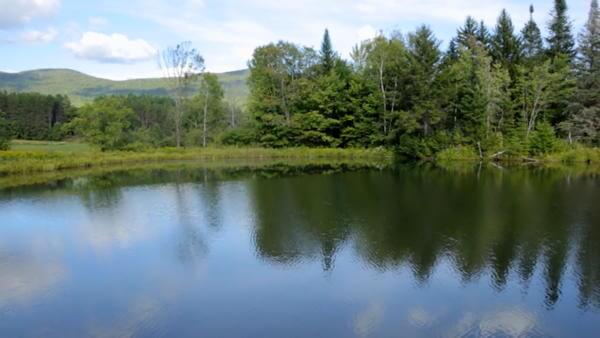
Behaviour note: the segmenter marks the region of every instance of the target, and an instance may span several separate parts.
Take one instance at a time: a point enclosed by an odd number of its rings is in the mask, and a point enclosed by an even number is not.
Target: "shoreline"
[[[8,151],[0,152],[0,177],[82,169],[106,168],[138,164],[154,164],[167,162],[188,161],[204,162],[227,161],[296,160],[352,160],[369,161],[387,164],[391,164],[394,156],[392,151],[380,148],[368,149],[303,148],[270,149],[266,148],[207,148],[177,149],[165,148],[151,151],[133,152],[96,152],[70,153],[35,151]]]
[[[139,152],[126,151],[104,152],[95,151],[73,152],[34,151],[12,150],[0,152],[0,178],[15,177],[32,174],[65,173],[72,171],[83,171],[97,169],[116,169],[130,167],[151,167],[159,165],[174,165],[178,162],[184,162],[211,165],[211,164],[228,162],[239,165],[251,165],[257,162],[277,161],[282,162],[312,161],[317,160],[321,163],[344,161],[351,161],[388,166],[398,162],[392,149],[380,148],[361,149],[357,148],[285,148],[279,149],[263,148],[222,147],[224,148],[189,148],[185,149],[167,148]],[[600,166],[600,148],[580,148],[524,160],[511,158],[486,158],[482,159],[475,157],[439,157],[428,159],[421,162],[428,162],[443,166],[450,164],[469,164],[486,163],[511,166],[516,165],[532,165],[540,167],[573,166]]]

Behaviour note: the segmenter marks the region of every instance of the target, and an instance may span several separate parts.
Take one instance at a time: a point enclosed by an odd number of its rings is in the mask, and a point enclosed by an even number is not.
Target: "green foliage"
[[[117,98],[111,97],[97,99],[94,103],[84,105],[79,110],[78,116],[71,121],[68,127],[73,129],[76,133],[82,135],[87,142],[91,144],[96,145],[103,151],[110,150],[123,149],[130,142],[133,122],[135,116],[131,108],[125,106],[122,101]]]
[[[503,144],[504,148],[504,152],[503,157],[511,159],[519,159],[528,155],[529,149],[528,150],[527,134],[527,130],[526,125],[522,121],[518,121],[514,129],[509,130]]]
[[[538,124],[535,131],[530,135],[529,140],[529,146],[530,152],[534,155],[540,155],[547,154],[553,151],[557,148],[558,144],[554,129],[550,123],[544,121]]]
[[[464,161],[472,161],[481,160],[477,152],[474,147],[470,146],[456,146],[454,147],[448,148],[437,153],[436,158],[439,162]]]
[[[312,147],[337,147],[339,144],[339,140],[331,136],[328,131],[338,127],[339,121],[335,119],[326,117],[316,111],[312,111],[307,113],[301,113],[294,115],[292,123],[293,127],[295,130],[294,134],[297,141],[300,144]]]
[[[576,63],[577,85],[573,101],[569,107],[573,113],[570,119],[567,123],[570,126],[569,133],[574,139],[589,145],[600,146],[600,140],[600,25],[600,13],[597,0],[592,0],[588,19],[584,28],[579,38],[579,53]]]
[[[467,48],[471,46],[471,42],[470,41],[474,39],[477,40],[478,32],[478,25],[476,20],[472,16],[468,16],[465,21],[464,25],[458,29],[457,39],[456,40],[457,44],[457,48]]]
[[[571,24],[566,12],[567,12],[567,7],[566,0],[554,0],[554,6],[549,24],[549,29],[550,35],[547,39],[548,45],[548,55],[552,58],[563,56],[567,58],[569,62],[575,54],[574,48],[575,44],[571,31]]]
[[[303,84],[302,80],[318,64],[317,55],[312,49],[281,41],[276,44],[271,44],[257,48],[253,55],[253,59],[249,62],[250,72],[248,83],[251,93],[248,108],[255,121],[260,144],[272,147],[280,147],[292,145],[292,139],[290,123],[295,106],[302,104],[302,89],[307,88]]]
[[[439,89],[437,82],[440,70],[441,51],[439,49],[440,41],[436,39],[429,27],[425,26],[420,26],[415,33],[409,35],[408,57],[409,62],[408,83],[409,97],[410,105],[407,107],[414,119],[418,124],[419,133],[427,137],[441,120],[443,115],[438,98]]]
[[[152,150],[135,149],[138,151],[109,151],[105,152],[87,151],[78,153],[70,152],[36,152],[10,151],[0,152],[0,175],[60,171],[60,170],[129,165],[137,163],[159,163],[163,164],[168,161],[195,161],[210,162],[239,159],[244,160],[246,164],[255,161],[267,160],[290,161],[308,159],[312,160],[321,159],[326,161],[347,160],[387,164],[392,160],[392,153],[384,149],[326,149],[294,148],[280,149],[227,147],[227,148],[209,148],[184,149],[178,148],[164,148]]]
[[[0,150],[5,150],[9,149],[10,145],[10,140],[9,135],[8,124],[5,118],[5,114],[1,111],[0,112]]]
[[[220,143],[224,145],[234,146],[247,146],[256,143],[256,136],[255,132],[253,128],[234,128],[236,129],[231,129],[224,132],[220,135]]]
[[[337,62],[338,57],[333,49],[332,43],[330,38],[329,31],[326,29],[324,33],[319,56],[320,56],[320,60],[323,73],[326,74],[330,72],[335,65],[336,60]]]
[[[507,12],[503,9],[498,19],[492,40],[490,53],[495,62],[499,63],[504,68],[514,75],[516,65],[520,62],[522,54],[522,49],[520,41],[514,33],[514,28],[510,17]]]
[[[257,129],[258,141],[261,145],[272,148],[278,148],[291,146],[293,137],[291,128],[289,124],[285,123],[285,119],[283,116],[272,114],[263,114],[257,117]]]
[[[158,92],[147,92],[155,95],[107,97],[84,106],[77,114],[62,97],[27,96],[26,114],[15,114],[7,109],[9,133],[24,138],[30,133],[48,138],[61,138],[73,130],[102,149],[125,149],[141,151],[151,148],[178,145],[182,139],[187,147],[213,145],[257,145],[274,148],[295,147],[389,147],[404,157],[414,159],[466,159],[521,160],[529,156],[551,158],[552,152],[565,153],[573,143],[600,145],[600,85],[599,16],[597,0],[593,0],[588,21],[581,35],[577,59],[573,59],[573,46],[565,0],[556,0],[548,38],[549,50],[544,54],[541,33],[532,15],[518,37],[508,12],[502,10],[491,35],[484,22],[469,17],[451,40],[446,54],[439,50],[440,42],[427,25],[421,25],[408,34],[382,34],[361,42],[353,49],[351,62],[341,59],[334,49],[328,29],[324,33],[320,50],[281,41],[258,47],[248,64],[249,72],[227,74],[239,86],[246,76],[249,95],[246,106],[239,100],[231,100],[230,88],[220,75],[206,74],[173,100]],[[54,123],[57,127],[75,116],[68,129],[54,127],[46,106],[58,100],[65,106]],[[0,109],[6,108],[10,93],[0,97]],[[158,86],[163,80],[149,80]],[[46,74],[38,80],[46,84]],[[4,76],[0,73],[0,89]],[[115,84],[106,84],[107,91]]]
[[[60,95],[53,96],[36,93],[14,93],[0,92],[0,111],[4,111],[8,126],[8,132],[12,138],[18,138],[36,140],[43,140],[60,139],[63,135],[59,132],[61,124],[65,123],[71,117],[73,110],[67,97]]]
[[[205,146],[209,143],[214,142],[217,135],[223,131],[226,126],[226,108],[224,100],[224,92],[215,74],[205,73],[202,77],[199,93],[185,103],[185,120],[184,125],[187,129],[191,129],[187,132],[185,142],[186,146],[191,146],[200,145]]]
[[[571,147],[559,151],[554,153],[542,156],[542,160],[549,162],[577,163],[600,163],[600,148],[591,148],[576,144]]]
[[[541,32],[537,24],[533,19],[533,15],[534,11],[533,4],[530,7],[530,20],[526,24],[522,31],[521,31],[523,47],[523,55],[525,59],[528,63],[534,63],[539,60],[543,53],[543,42]]]

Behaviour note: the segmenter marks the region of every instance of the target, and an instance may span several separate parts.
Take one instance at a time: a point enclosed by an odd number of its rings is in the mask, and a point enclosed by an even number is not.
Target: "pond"
[[[378,169],[347,165],[308,165],[297,167],[273,165],[260,168],[218,168],[140,169],[84,175],[0,190],[0,337],[458,337],[532,337],[597,337],[600,330],[600,176],[547,169],[476,167],[457,170],[412,165]]]

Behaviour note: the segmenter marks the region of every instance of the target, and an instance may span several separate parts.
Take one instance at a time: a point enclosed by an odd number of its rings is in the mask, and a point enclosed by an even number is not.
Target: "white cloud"
[[[60,0],[0,0],[0,30],[3,29],[18,27],[28,23],[35,17],[46,17],[54,15],[60,6]]]
[[[113,34],[109,35],[95,32],[85,32],[79,41],[72,42],[65,44],[65,47],[71,51],[75,56],[79,58],[92,60],[109,63],[132,63],[147,60],[153,58],[156,54],[156,49],[143,39],[131,39],[125,35],[121,34]]]
[[[370,25],[365,25],[358,29],[357,32],[358,41],[362,41],[370,39],[375,37],[378,33],[376,29]]]
[[[406,32],[413,30],[418,25],[425,22],[437,24],[436,33],[440,33],[439,28],[444,29],[439,37],[447,41],[468,14],[487,20],[490,25],[505,4],[511,10],[522,11],[524,18],[528,15],[527,5],[515,4],[510,0],[483,0],[478,3],[467,3],[463,0],[327,0],[282,1],[278,0],[256,0],[249,2],[223,0],[219,6],[203,1],[199,1],[202,10],[178,12],[164,0],[139,0],[138,7],[145,9],[133,14],[153,21],[177,35],[178,40],[192,40],[206,59],[208,69],[212,71],[232,70],[244,67],[254,48],[272,41],[285,40],[318,48],[324,29],[329,28],[334,45],[343,57],[347,57],[355,44],[377,35],[380,29],[387,32],[396,29]],[[219,13],[218,20],[207,13]],[[193,0],[188,0],[188,8]]]
[[[54,28],[50,27],[46,31],[32,30],[24,32],[21,36],[21,41],[31,43],[35,43],[39,42],[43,43],[47,43],[55,41],[58,35],[58,31]]]

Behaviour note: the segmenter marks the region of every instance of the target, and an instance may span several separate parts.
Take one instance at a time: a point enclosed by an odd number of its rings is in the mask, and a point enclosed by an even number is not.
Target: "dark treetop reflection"
[[[421,167],[403,167],[383,170],[324,165],[299,167],[275,166],[252,170],[238,169],[133,170],[57,181],[50,183],[0,191],[0,335],[8,337],[27,336],[73,337],[88,336],[326,337],[339,336],[561,336],[594,337],[600,329],[600,201],[599,177],[592,175],[574,175],[554,170],[530,169],[488,169],[458,171]]]

